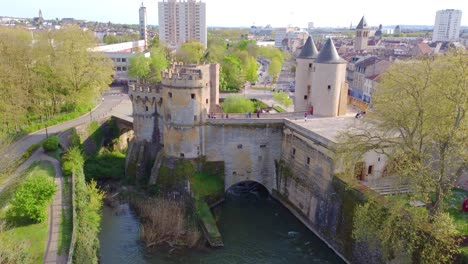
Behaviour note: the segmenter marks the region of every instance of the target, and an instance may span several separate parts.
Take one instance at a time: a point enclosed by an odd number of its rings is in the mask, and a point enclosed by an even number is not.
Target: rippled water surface
[[[102,230],[100,235],[101,243],[101,260],[103,264],[120,263],[150,263],[173,264],[177,263],[184,264],[198,263],[209,264],[268,263],[274,264],[278,263],[292,263],[297,264],[304,263],[343,263],[339,257],[301,223],[285,208],[278,202],[270,198],[259,198],[254,195],[238,197],[228,197],[224,203],[214,210],[218,219],[218,226],[223,236],[225,247],[221,249],[211,249],[191,250],[170,254],[166,252],[146,252],[143,246],[138,243],[139,222],[127,205],[122,205],[117,210],[104,207]]]

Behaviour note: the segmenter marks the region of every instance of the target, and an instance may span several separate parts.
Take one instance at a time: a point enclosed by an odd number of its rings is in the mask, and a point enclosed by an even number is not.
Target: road
[[[123,100],[128,100],[128,95],[120,95],[120,88],[118,91],[114,89],[104,93],[103,99],[105,100],[89,113],[76,119],[57,125],[48,127],[47,131],[49,135],[54,134],[93,120],[99,119],[110,114],[110,111]],[[39,142],[46,138],[46,130],[44,129],[27,135],[11,145],[7,150],[0,154],[3,160],[17,160],[30,146]],[[4,161],[0,165],[0,172],[5,170],[9,163]]]

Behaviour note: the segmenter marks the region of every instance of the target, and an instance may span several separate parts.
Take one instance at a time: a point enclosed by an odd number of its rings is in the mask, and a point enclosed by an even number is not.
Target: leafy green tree
[[[254,103],[249,99],[242,97],[238,95],[229,95],[222,104],[223,109],[225,113],[239,113],[254,112]]]
[[[29,178],[22,184],[17,189],[11,202],[11,207],[8,212],[8,216],[16,219],[20,219],[37,223],[44,221],[47,215],[46,211],[47,205],[51,202],[56,191],[55,182],[54,184],[53,179],[46,175],[39,175],[34,177]]]
[[[55,136],[51,136],[43,142],[43,146],[44,150],[49,151],[54,151],[58,149],[59,145],[60,142],[58,137],[54,135]]]
[[[176,56],[177,60],[181,61],[187,64],[196,64],[200,63],[201,59],[203,58],[205,49],[204,45],[199,42],[186,42],[188,43],[183,43],[180,48],[176,51]]]
[[[284,92],[275,91],[273,95],[273,99],[280,104],[281,104],[286,107],[288,107],[292,104],[292,100],[289,96],[288,93]]]
[[[244,65],[244,69],[246,76],[246,80],[248,80],[250,82],[255,82],[258,80],[258,76],[257,71],[259,67],[259,66],[255,58],[250,56],[246,58]]]
[[[282,63],[279,59],[275,58],[271,60],[271,62],[268,67],[268,73],[271,77],[272,76],[274,84],[277,81],[278,75],[281,71],[281,67]]]
[[[141,53],[137,53],[133,58],[130,58],[130,66],[128,67],[129,75],[130,77],[137,78],[137,80],[146,80],[151,71],[150,64],[150,60],[144,56],[145,55]]]
[[[410,181],[413,192],[408,195],[410,200],[424,201],[427,205],[428,215],[406,218],[401,210],[388,210],[388,214],[378,227],[395,225],[390,220],[408,221],[399,232],[413,234],[418,233],[416,237],[400,236],[390,236],[395,239],[389,243],[385,242],[386,237],[377,232],[378,239],[395,252],[409,244],[408,249],[419,257],[421,251],[434,257],[426,263],[448,263],[453,254],[454,235],[451,231],[452,220],[446,216],[447,209],[444,201],[451,195],[451,191],[459,177],[467,170],[468,158],[468,123],[465,110],[468,109],[468,58],[466,51],[454,50],[443,56],[409,61],[395,64],[388,70],[373,97],[373,110],[362,120],[359,128],[342,135],[339,152],[347,177],[352,178],[355,165],[361,160],[364,153],[372,150],[387,156],[389,161],[386,171],[394,175]],[[433,251],[424,245],[430,236],[435,238]],[[442,232],[439,225],[441,218],[444,221],[446,232]],[[367,219],[365,223],[370,225],[371,219]],[[397,205],[391,204],[386,206],[392,208]],[[405,208],[405,212],[410,212],[411,208]],[[415,238],[416,242],[406,241]]]
[[[89,31],[84,31],[77,26],[67,26],[59,30],[53,32],[52,37],[54,45],[52,45],[52,68],[55,73],[54,76],[59,82],[70,102],[76,105],[92,103],[105,90],[112,81],[113,67],[111,60],[100,53],[96,52],[92,52],[88,49],[97,45],[96,40]]]
[[[221,69],[224,79],[226,85],[225,87],[221,86],[221,90],[238,90],[243,83],[245,82],[245,78],[242,73],[242,62],[240,58],[233,54],[230,54],[224,58],[221,64]]]
[[[162,78],[161,73],[161,71],[167,69],[169,65],[169,61],[163,48],[158,48],[156,47],[151,49],[151,54],[149,59],[151,72],[150,73],[150,80],[153,82],[160,82]]]

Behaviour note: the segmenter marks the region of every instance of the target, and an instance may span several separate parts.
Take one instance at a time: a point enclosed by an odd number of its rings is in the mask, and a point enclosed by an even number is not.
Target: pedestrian
[[[224,113],[221,114],[221,119],[224,119]]]
[[[260,110],[258,110],[257,113],[257,118],[260,118]]]
[[[230,118],[229,117],[228,112],[226,115],[226,119]]]
[[[305,111],[304,118],[305,123],[306,122],[308,117],[308,113],[306,112]]]
[[[245,117],[248,118],[249,117],[249,113],[247,111]]]
[[[248,118],[251,118],[251,112],[248,112]]]

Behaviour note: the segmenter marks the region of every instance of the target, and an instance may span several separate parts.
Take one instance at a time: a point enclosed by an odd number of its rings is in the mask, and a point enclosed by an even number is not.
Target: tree
[[[244,69],[246,76],[246,80],[248,80],[250,82],[255,82],[258,80],[258,76],[257,71],[259,66],[255,58],[250,56],[248,56],[245,61],[244,64]]]
[[[151,70],[150,66],[150,62],[142,53],[138,53],[132,58],[130,58],[130,66],[128,67],[129,75],[130,77],[137,78],[137,80],[146,80]]]
[[[239,113],[254,112],[254,103],[249,99],[242,97],[238,95],[229,95],[222,104],[223,109],[225,113]]]
[[[413,190],[408,199],[422,201],[427,204],[429,215],[422,220],[427,226],[416,224],[424,230],[428,230],[429,235],[436,238],[440,235],[447,241],[455,242],[453,233],[437,233],[438,228],[437,223],[438,219],[444,219],[449,227],[452,219],[445,217],[446,208],[444,200],[448,198],[457,179],[467,169],[468,159],[468,125],[466,114],[468,107],[468,57],[465,51],[454,50],[445,55],[394,64],[385,75],[373,97],[373,111],[364,118],[360,127],[342,135],[339,152],[348,176],[352,177],[353,168],[366,152],[373,151],[386,155],[390,161],[386,170],[394,175],[410,180]],[[443,243],[443,247],[434,258],[442,263],[445,259],[449,259],[453,251],[450,244]],[[388,210],[389,217],[385,218],[382,225],[388,224],[389,219],[402,219],[401,210]],[[409,217],[410,225],[417,225],[410,220],[417,218]],[[394,241],[388,246],[401,245]],[[416,250],[427,252],[423,247]],[[408,237],[400,237],[404,242]],[[387,207],[393,208],[393,203]]]
[[[226,56],[223,60],[221,64],[221,70],[226,86],[220,86],[221,90],[238,90],[241,85],[245,82],[245,77],[242,72],[242,62],[240,58],[233,54],[231,54]]]
[[[58,137],[54,135],[55,136],[51,136],[43,142],[43,146],[44,150],[49,151],[54,151],[58,149],[59,145],[60,142]]]
[[[90,32],[86,32],[77,26],[68,26],[56,31],[52,35],[52,59],[51,64],[54,72],[54,76],[63,88],[68,99],[73,105],[90,104],[105,90],[112,81],[113,65],[110,59],[105,57],[100,53],[88,50],[97,45],[96,40]]]
[[[169,62],[165,52],[162,48],[155,47],[151,49],[150,62],[150,70],[151,68],[150,78],[152,82],[160,82],[162,78],[161,73],[161,71],[167,69],[169,65]]]
[[[290,106],[292,104],[292,100],[289,96],[288,93],[275,91],[273,95],[273,99],[280,104],[284,105],[286,108]]]
[[[14,198],[11,203],[11,207],[8,212],[9,217],[18,218],[27,221],[31,221],[37,223],[44,221],[46,218],[46,207],[51,202],[56,191],[55,183],[53,181],[48,175],[38,175],[37,176],[28,178],[24,183],[19,186],[14,195]]]
[[[273,77],[273,82],[275,83],[278,77],[278,75],[281,71],[281,67],[282,63],[279,59],[275,58],[271,60],[271,62],[268,67],[268,74]]]
[[[205,49],[204,45],[199,42],[186,42],[188,43],[183,43],[180,48],[176,51],[176,56],[177,60],[181,61],[187,64],[199,64],[204,54]]]

